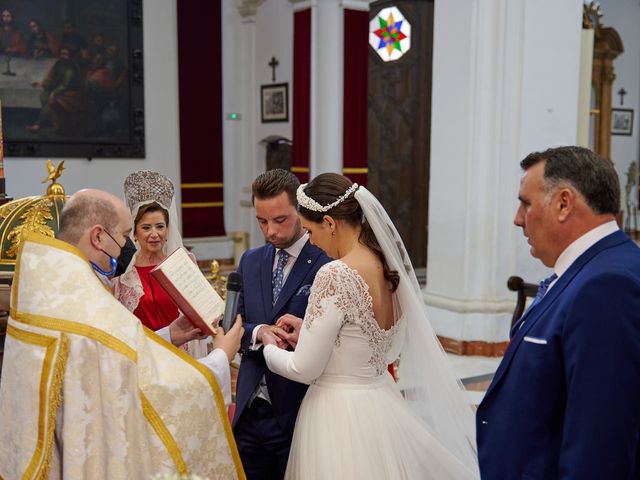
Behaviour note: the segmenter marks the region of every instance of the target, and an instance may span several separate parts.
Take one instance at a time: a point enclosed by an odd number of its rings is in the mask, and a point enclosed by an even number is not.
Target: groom
[[[525,479],[640,479],[640,249],[616,226],[615,215],[619,212],[620,194],[618,177],[611,162],[586,149],[578,147],[562,147],[530,154],[520,163],[523,170],[519,193],[520,204],[514,223],[522,228],[531,248],[531,254],[554,271],[546,290],[514,327],[510,345],[477,412],[477,434],[480,469],[483,480]]]
[[[275,168],[262,174],[252,183],[252,199],[256,213],[256,218],[267,243],[263,246],[246,252],[241,259],[238,270],[243,280],[238,310],[243,319],[245,330],[241,345],[242,357],[237,385],[236,409],[233,423],[234,433],[243,465],[249,480],[261,479],[268,480],[282,478],[285,471],[298,410],[307,387],[274,374],[267,369],[262,350],[262,334],[268,330],[280,338],[286,337],[286,333],[274,325],[282,315],[304,317],[311,285],[319,268],[329,261],[328,257],[308,241],[308,236],[302,229],[297,212],[296,191],[300,183],[293,173]],[[288,343],[280,340],[282,346]]]

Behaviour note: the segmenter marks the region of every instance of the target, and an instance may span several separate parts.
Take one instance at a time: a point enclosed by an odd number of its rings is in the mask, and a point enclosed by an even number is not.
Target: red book
[[[215,335],[215,322],[224,312],[224,302],[204,276],[197,265],[192,261],[185,249],[181,247],[177,249],[153,269],[149,272],[163,288],[193,325],[201,330],[203,334]]]

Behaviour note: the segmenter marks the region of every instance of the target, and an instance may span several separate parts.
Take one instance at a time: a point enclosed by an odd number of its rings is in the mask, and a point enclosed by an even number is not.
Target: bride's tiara
[[[304,189],[308,183],[306,183],[299,186],[296,193],[298,204],[308,210],[316,212],[325,212],[333,208],[343,202],[352,193],[358,189],[358,184],[354,183],[347,189],[345,193],[332,203],[327,205],[323,206],[305,194]]]

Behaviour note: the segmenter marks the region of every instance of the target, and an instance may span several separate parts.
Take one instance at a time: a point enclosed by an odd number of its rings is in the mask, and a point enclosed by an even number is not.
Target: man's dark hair
[[[79,241],[86,229],[98,224],[102,225],[107,231],[113,232],[118,223],[118,216],[113,204],[110,202],[101,198],[93,198],[87,195],[83,195],[65,204],[60,215],[58,237],[59,238],[75,246]]]
[[[272,169],[261,174],[256,178],[252,184],[252,205],[256,198],[261,199],[270,199],[279,195],[283,192],[286,192],[292,205],[297,208],[298,205],[296,196],[296,192],[300,182],[296,176],[289,171],[282,169]]]
[[[620,188],[618,176],[612,162],[583,147],[572,146],[551,148],[543,152],[534,152],[530,154],[520,162],[520,166],[525,171],[542,161],[545,161],[544,172],[544,184],[547,192],[553,191],[564,183],[568,183],[582,195],[593,212],[598,215],[609,213],[615,215],[620,211]]]

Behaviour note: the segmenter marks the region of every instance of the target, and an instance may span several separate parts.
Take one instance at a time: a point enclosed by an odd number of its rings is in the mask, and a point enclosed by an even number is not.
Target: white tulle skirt
[[[477,479],[477,474],[466,467],[437,441],[404,400],[391,376],[386,373],[380,377],[363,379],[323,376],[310,386],[299,411],[285,478],[291,480],[389,479],[452,480]]]

